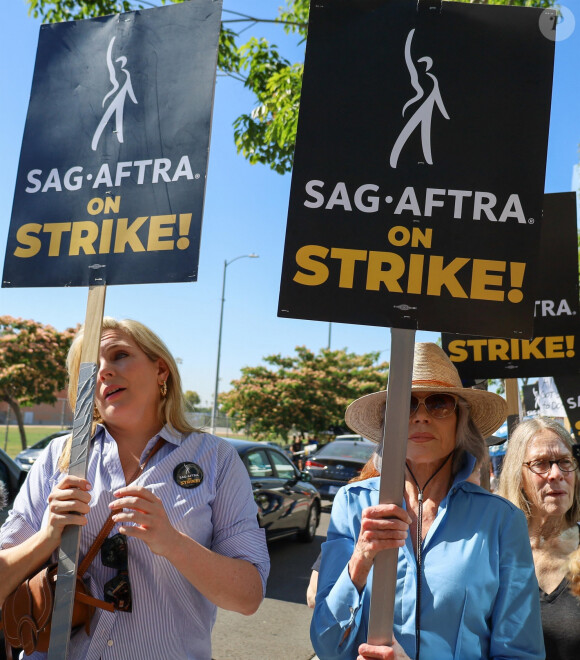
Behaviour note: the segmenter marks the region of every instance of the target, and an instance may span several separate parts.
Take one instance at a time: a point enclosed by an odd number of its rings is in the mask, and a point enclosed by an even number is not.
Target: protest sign
[[[540,377],[535,386],[537,393],[537,406],[539,410],[539,414],[543,416],[566,418],[566,413],[560,396],[553,378],[549,377]]]
[[[90,286],[73,429],[69,474],[86,478],[106,284],[196,281],[222,4],[221,0],[198,1],[95,19],[42,26],[18,171],[2,283],[4,287],[45,286]],[[68,656],[81,527],[67,525],[61,539],[48,660],[61,660]]]
[[[442,346],[458,369],[462,379],[493,378],[512,378],[580,374],[580,344],[577,231],[576,210],[576,195],[572,193],[545,194],[541,238],[541,249],[536,274],[536,298],[534,308],[534,338],[528,339],[452,335],[448,333],[442,333]]]
[[[578,374],[567,376],[556,376],[554,379],[556,386],[574,435],[576,443],[580,443],[580,376]]]
[[[550,104],[554,44],[539,30],[540,11],[520,8],[445,3],[432,11],[427,3],[402,0],[358,2],[351,0],[312,2],[279,301],[278,316],[416,329],[531,337],[534,300],[532,276],[536,272]],[[520,119],[524,107],[527,121]]]
[[[41,27],[30,101],[19,164],[2,283],[3,287],[76,286],[98,283],[113,284],[196,281],[222,1],[200,0],[193,2],[88,20],[46,25]]]
[[[399,406],[386,405],[384,428],[389,434],[389,461],[383,461],[378,502],[401,504],[403,480],[415,329],[471,333],[498,330],[506,337],[532,337],[533,322],[533,277],[537,262],[551,92],[554,44],[540,30],[541,11],[520,8],[405,0],[318,0],[311,2],[309,26],[278,308],[279,317],[366,324],[392,328],[392,366],[386,398],[399,394]],[[375,559],[373,581],[381,586],[373,590],[367,638],[370,644],[391,644],[397,551],[383,550]],[[526,107],[526,122],[521,121],[521,110]]]
[[[523,415],[532,417],[540,415],[539,400],[539,393],[537,384],[524,385],[522,386],[523,404]]]

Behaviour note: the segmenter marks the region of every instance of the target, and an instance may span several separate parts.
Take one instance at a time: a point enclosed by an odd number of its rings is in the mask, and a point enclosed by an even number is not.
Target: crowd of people
[[[462,386],[457,370],[440,347],[430,342],[415,345],[402,506],[379,503],[380,474],[392,440],[384,429],[386,391],[376,392],[356,400],[346,409],[345,421],[353,431],[377,443],[376,451],[359,476],[336,494],[326,540],[312,574],[307,603],[314,607],[310,638],[320,660],[435,660],[520,659],[578,660],[580,654],[580,482],[571,434],[556,422],[540,418],[522,422],[510,437],[499,480],[498,494],[490,493],[488,440],[506,419],[506,402],[498,394]],[[114,611],[96,610],[89,628],[72,631],[69,659],[189,658],[203,660],[211,659],[211,631],[218,607],[252,615],[263,600],[270,563],[264,533],[259,527],[249,477],[235,450],[220,438],[193,428],[185,418],[180,378],[174,358],[157,335],[138,322],[104,318],[98,365],[93,422],[86,479],[68,475],[72,439],[56,439],[35,463],[0,532],[0,603],[29,575],[56,558],[63,531],[67,525],[81,526],[80,557],[85,555],[110,515],[114,525],[105,543],[112,549],[94,558],[85,574],[90,593],[113,604]],[[372,592],[385,586],[373,583],[374,561],[382,550],[396,551],[397,565],[392,639],[381,645],[367,643]],[[74,409],[84,335],[82,329],[73,343],[68,360],[71,405]],[[124,566],[103,558],[122,550]],[[292,453],[301,461],[302,443],[296,437]],[[43,651],[25,657],[46,658]]]

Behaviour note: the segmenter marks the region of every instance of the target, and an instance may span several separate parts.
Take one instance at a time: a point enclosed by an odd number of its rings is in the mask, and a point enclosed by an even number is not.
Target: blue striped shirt
[[[145,446],[142,461],[160,436],[167,441],[152,458],[144,472],[134,483],[148,488],[163,501],[169,520],[175,528],[216,553],[245,560],[255,565],[260,574],[264,591],[270,566],[264,531],[258,527],[256,506],[247,472],[235,449],[224,440],[206,433],[179,434],[167,426]],[[92,621],[90,638],[82,630],[72,635],[68,660],[118,660],[171,658],[205,660],[211,659],[211,632],[217,613],[216,606],[199,593],[168,560],[152,553],[143,541],[128,536],[129,556],[129,575],[132,589],[133,611],[112,613],[97,609]],[[34,464],[6,522],[0,531],[0,547],[7,548],[19,544],[34,534],[48,520],[47,500],[52,489],[62,476],[57,466],[66,437],[53,441]],[[115,439],[100,425],[91,446],[87,478],[92,485],[90,511],[81,535],[80,558],[85,555],[109,514],[108,504],[114,499],[112,492],[126,485]],[[98,554],[86,573],[91,593],[102,599],[104,584],[118,573],[115,569],[104,567]],[[181,488],[172,477],[175,467],[184,462],[193,462],[202,468],[204,476],[200,486],[193,488]],[[27,656],[39,660],[46,657],[42,652]],[[118,523],[110,534],[118,533]]]

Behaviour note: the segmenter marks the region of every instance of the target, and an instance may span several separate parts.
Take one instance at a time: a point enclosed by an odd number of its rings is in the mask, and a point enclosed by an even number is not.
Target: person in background
[[[322,553],[320,553],[311,568],[311,575],[307,589],[306,600],[308,607],[312,609],[315,607],[318,581]],[[359,475],[351,479],[349,483],[360,481],[380,475],[376,467],[377,462],[380,462],[380,456],[375,452],[363,467]]]
[[[577,462],[572,453],[572,440],[569,433],[557,422],[540,417],[521,422],[510,437],[500,479],[499,494],[518,506],[525,513],[539,587],[542,622],[547,660],[578,660],[580,656],[580,601],[577,597],[579,577],[578,550],[580,546],[580,484]]]
[[[211,631],[218,607],[246,614],[255,613],[263,598],[270,563],[263,530],[258,527],[255,504],[248,475],[235,449],[223,439],[193,429],[186,420],[180,378],[175,361],[161,340],[149,329],[136,321],[104,318],[95,388],[94,424],[86,479],[67,475],[72,438],[55,439],[34,464],[0,533],[0,603],[28,576],[50,561],[56,561],[62,533],[66,525],[81,525],[80,556],[81,560],[112,511],[115,527],[87,571],[91,595],[114,604],[114,612],[96,609],[88,636],[82,628],[71,637],[68,656],[69,660],[167,658],[206,660],[211,659]],[[71,346],[67,362],[71,408],[75,408],[83,334],[82,329]],[[36,652],[29,656],[39,660],[47,654]]]
[[[488,447],[488,455],[485,464],[487,475],[488,490],[492,492],[496,493],[499,486],[499,475],[501,471],[501,467],[507,446],[507,438],[493,435],[485,439]],[[501,451],[501,454],[496,453]]]
[[[291,446],[291,450],[293,457],[293,461],[295,465],[299,470],[303,470],[303,453],[304,455],[303,446],[304,448],[303,442],[300,436],[294,434],[293,441]]]
[[[497,483],[499,482],[503,463],[508,445],[507,437],[503,438],[498,437],[496,442],[488,445],[489,449],[489,457],[491,464],[492,473]]]
[[[320,660],[420,659],[427,660],[479,660],[483,658],[542,659],[544,654],[536,580],[524,514],[513,505],[467,480],[487,452],[484,439],[497,429],[506,417],[506,401],[492,392],[463,388],[457,370],[439,346],[431,343],[416,344],[412,380],[403,507],[378,503],[379,478],[374,477],[342,487],[335,497],[327,538],[323,546],[316,603],[311,626],[311,640]],[[367,644],[369,610],[373,587],[373,563],[380,550],[398,548],[398,566],[393,626],[394,638],[393,647]],[[350,429],[378,443],[382,442],[386,397],[384,390],[363,397],[350,404],[345,417]],[[382,456],[388,457],[388,439]]]

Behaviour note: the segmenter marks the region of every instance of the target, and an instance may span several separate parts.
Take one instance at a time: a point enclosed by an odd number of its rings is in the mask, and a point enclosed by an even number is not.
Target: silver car
[[[48,446],[53,439],[66,435],[70,435],[72,431],[71,429],[67,430],[62,430],[49,435],[37,442],[35,444],[19,453],[15,458],[16,463],[24,470],[28,472],[33,464],[37,459],[42,451]]]

